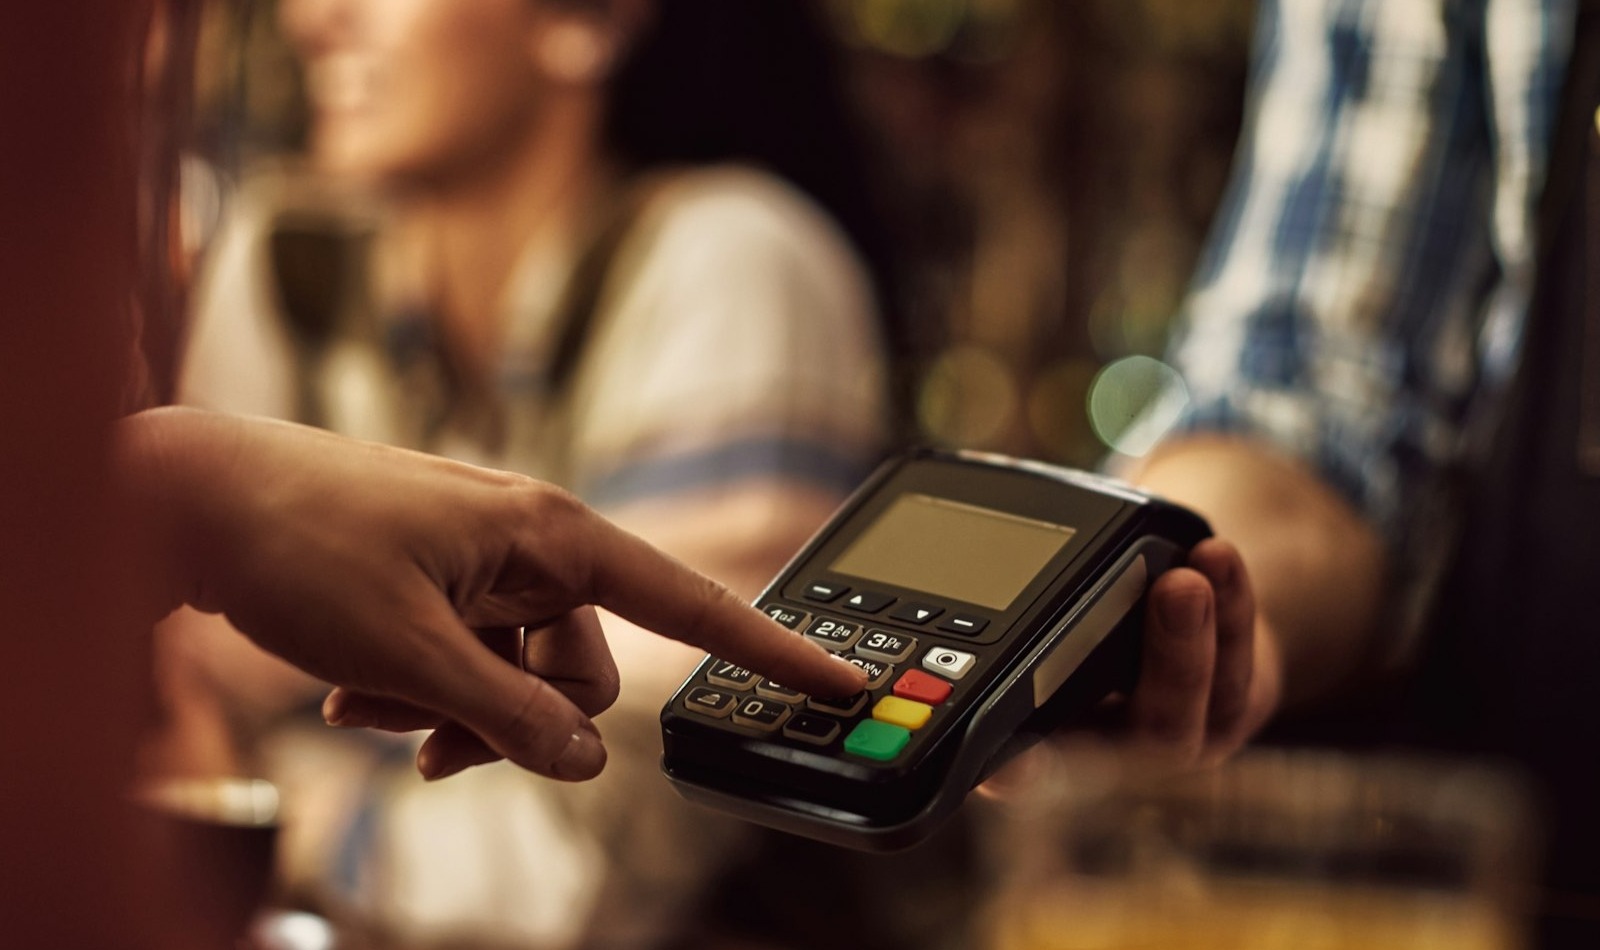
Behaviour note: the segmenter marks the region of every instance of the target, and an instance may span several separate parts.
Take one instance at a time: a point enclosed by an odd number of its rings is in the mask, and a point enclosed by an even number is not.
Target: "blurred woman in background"
[[[882,263],[824,35],[800,0],[283,0],[280,22],[307,69],[316,185],[268,179],[246,187],[204,273],[178,390],[185,403],[287,418],[544,478],[568,486],[615,521],[752,597],[870,467],[889,439],[882,338],[870,266]],[[583,938],[641,944],[663,929],[742,830],[682,807],[656,775],[658,704],[698,657],[606,620],[626,689],[624,703],[600,722],[614,755],[606,777],[574,796],[500,769],[445,787],[402,781],[394,748],[356,755],[322,735],[269,763],[301,825],[290,831],[289,874],[308,887],[341,891],[373,918],[414,936],[475,935],[559,945]],[[234,720],[274,718],[306,693],[288,673],[199,630],[217,619],[185,614],[169,629],[173,682]],[[238,768],[218,741],[197,762],[181,728],[157,758],[173,769]],[[334,181],[336,201],[307,203]]]

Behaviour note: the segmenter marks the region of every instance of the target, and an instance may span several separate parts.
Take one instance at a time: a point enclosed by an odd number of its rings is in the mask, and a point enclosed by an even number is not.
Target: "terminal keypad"
[[[971,652],[930,641],[928,621],[944,611],[922,604],[902,605],[868,592],[852,592],[859,602],[839,605],[859,613],[872,606],[881,613],[894,605],[890,618],[921,628],[916,633],[868,625],[825,608],[822,614],[781,603],[768,604],[761,609],[775,621],[823,645],[869,674],[866,690],[847,698],[815,698],[762,678],[746,668],[716,658],[708,662],[701,683],[693,683],[684,696],[684,709],[710,721],[728,723],[772,740],[796,743],[808,748],[876,762],[891,763],[902,754],[918,731],[927,729],[979,658]],[[837,585],[813,584],[805,590],[806,599],[816,602],[843,592]]]

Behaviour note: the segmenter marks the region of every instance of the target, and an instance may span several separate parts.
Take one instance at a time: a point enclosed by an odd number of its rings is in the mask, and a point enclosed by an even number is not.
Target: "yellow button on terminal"
[[[912,730],[918,730],[927,723],[932,713],[932,707],[923,703],[892,696],[888,696],[879,700],[873,708],[873,718],[877,720]]]

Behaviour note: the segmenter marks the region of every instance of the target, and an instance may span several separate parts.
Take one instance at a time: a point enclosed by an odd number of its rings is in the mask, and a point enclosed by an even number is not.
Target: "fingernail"
[[[325,700],[322,707],[322,714],[326,724],[332,726],[347,726],[348,710],[344,703],[337,698],[337,694],[331,694]]]
[[[865,669],[851,662],[844,655],[829,653],[830,657],[850,670],[858,684],[864,685],[870,678]]]
[[[582,781],[593,777],[601,771],[607,759],[606,751],[597,734],[581,730],[572,733],[564,750],[551,765],[551,776],[568,781]]]
[[[1209,599],[1202,595],[1188,595],[1190,596],[1166,597],[1161,599],[1158,609],[1163,626],[1172,631],[1196,631],[1203,625],[1208,607]]]

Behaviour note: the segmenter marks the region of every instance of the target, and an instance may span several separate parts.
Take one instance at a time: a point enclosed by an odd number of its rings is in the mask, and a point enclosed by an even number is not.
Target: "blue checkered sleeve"
[[[1174,432],[1218,431],[1256,436],[1306,461],[1380,528],[1406,560],[1423,542],[1428,503],[1492,408],[1513,366],[1532,277],[1534,214],[1575,11],[1570,0],[1262,0],[1247,121],[1229,191],[1181,319],[1171,355],[1187,386],[1187,401]]]

